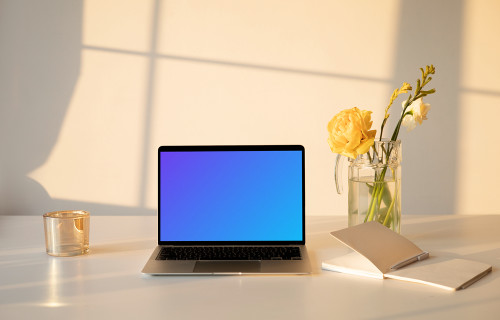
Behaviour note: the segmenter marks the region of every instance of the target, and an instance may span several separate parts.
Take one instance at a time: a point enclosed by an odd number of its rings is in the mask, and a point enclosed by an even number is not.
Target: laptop
[[[276,146],[161,146],[158,150],[158,245],[144,267],[141,273],[153,275],[229,275],[252,274],[306,274],[312,272],[305,244],[305,151],[302,145],[280,145]]]

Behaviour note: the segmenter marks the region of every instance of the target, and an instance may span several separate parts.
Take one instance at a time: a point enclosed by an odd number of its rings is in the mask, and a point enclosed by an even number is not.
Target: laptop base
[[[282,260],[238,261],[188,260],[155,260],[163,246],[157,246],[153,253],[142,270],[142,274],[157,275],[225,275],[276,274],[311,274],[311,268],[308,256],[305,246],[299,246],[301,251],[302,260]]]

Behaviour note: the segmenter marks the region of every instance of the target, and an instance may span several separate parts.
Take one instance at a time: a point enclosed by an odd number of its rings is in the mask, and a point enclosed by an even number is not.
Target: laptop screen
[[[274,146],[168,147],[159,147],[159,243],[232,243],[236,242],[249,243],[304,243],[304,150],[302,146]]]

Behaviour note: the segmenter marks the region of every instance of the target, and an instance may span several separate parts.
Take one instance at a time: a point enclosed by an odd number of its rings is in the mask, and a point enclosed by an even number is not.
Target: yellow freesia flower
[[[376,130],[370,130],[372,125],[371,116],[372,111],[361,110],[355,107],[355,108],[343,110],[332,118],[328,124],[327,129],[329,134],[328,141],[332,152],[341,154],[348,157],[355,159],[358,155],[366,153],[373,144],[376,133]]]
[[[404,82],[400,89],[399,90],[398,94],[405,93],[406,93],[410,90],[412,90],[412,88],[410,84],[405,82]]]

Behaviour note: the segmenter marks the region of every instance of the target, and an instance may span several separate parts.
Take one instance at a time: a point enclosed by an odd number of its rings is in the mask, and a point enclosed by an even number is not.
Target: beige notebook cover
[[[370,222],[333,232],[330,234],[355,251],[348,254],[322,262],[322,269],[382,279],[389,278],[426,284],[450,290],[456,290],[465,288],[491,271],[491,266],[483,263],[468,260],[439,257],[429,257],[428,253],[419,248],[409,240],[376,222]]]

